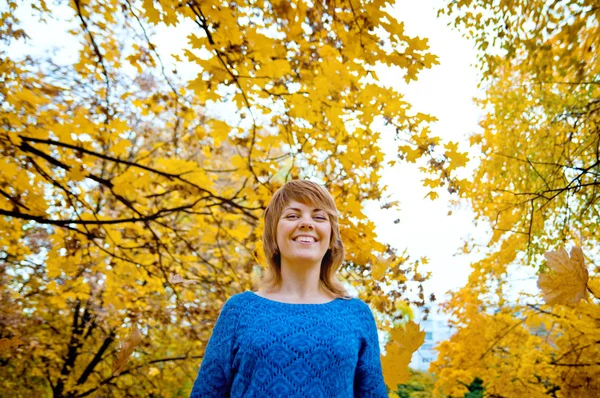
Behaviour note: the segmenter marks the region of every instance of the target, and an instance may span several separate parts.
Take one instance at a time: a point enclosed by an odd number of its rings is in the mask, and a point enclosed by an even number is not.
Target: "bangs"
[[[313,182],[302,180],[295,180],[289,182],[275,194],[269,207],[272,207],[275,214],[281,214],[284,207],[292,201],[296,201],[308,205],[318,208],[327,212],[332,217],[337,218],[338,216],[336,207],[332,197],[325,189]]]

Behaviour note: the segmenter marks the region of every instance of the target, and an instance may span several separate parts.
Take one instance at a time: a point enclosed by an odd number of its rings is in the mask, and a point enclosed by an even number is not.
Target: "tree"
[[[452,159],[438,152],[438,140],[428,134],[431,116],[412,111],[401,95],[385,87],[374,71],[378,63],[392,66],[408,83],[437,62],[423,39],[406,35],[401,24],[386,11],[389,1],[242,1],[114,0],[100,1],[74,0],[66,4],[9,1],[1,12],[0,111],[0,275],[4,292],[1,302],[0,347],[2,390],[14,396],[52,395],[57,397],[187,395],[213,325],[224,301],[233,294],[250,288],[261,266],[260,217],[272,193],[289,178],[311,178],[320,181],[333,193],[342,215],[342,234],[349,253],[341,275],[379,312],[389,317],[380,326],[388,329],[400,315],[395,306],[411,283],[418,286],[423,279],[412,262],[377,241],[372,223],[363,215],[362,200],[376,200],[388,208],[384,187],[378,185],[383,156],[376,139],[387,130],[402,142],[399,157],[425,158],[443,183],[457,186]],[[19,54],[15,48],[26,48],[32,23],[21,23],[16,15],[28,15],[38,24],[57,23],[78,41],[78,58],[72,63],[56,55]],[[192,65],[200,72],[190,80],[178,77],[160,50],[152,42],[153,32],[166,27],[191,28],[184,56],[174,55],[175,69]],[[233,104],[234,111],[226,116],[210,114],[214,103]]]
[[[471,136],[471,144],[482,151],[471,185],[460,193],[473,207],[478,222],[490,223],[494,232],[481,260],[473,264],[468,284],[452,297],[446,309],[457,318],[458,333],[440,347],[440,358],[432,366],[439,378],[436,389],[459,395],[466,390],[459,383],[469,383],[475,376],[483,379],[487,393],[505,396],[595,396],[600,390],[600,367],[598,321],[600,292],[598,259],[600,179],[599,87],[600,65],[598,61],[599,8],[594,1],[504,1],[475,0],[448,3],[439,13],[449,15],[457,27],[476,43],[485,94],[478,102],[485,112],[481,124],[482,132]],[[547,306],[539,295],[524,291],[516,300],[507,300],[513,273],[525,274],[526,270],[538,271]],[[581,247],[584,251],[569,258],[563,246]],[[562,264],[580,264],[564,268],[556,262],[559,252]]]

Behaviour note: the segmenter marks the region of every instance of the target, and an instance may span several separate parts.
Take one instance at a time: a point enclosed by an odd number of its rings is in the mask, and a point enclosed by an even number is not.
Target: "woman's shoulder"
[[[348,304],[352,309],[359,317],[368,319],[369,320],[374,318],[372,310],[368,303],[357,297],[346,296],[349,298],[347,300],[349,304]]]
[[[225,306],[230,307],[237,307],[242,306],[246,303],[251,299],[249,291],[245,291],[243,292],[237,293],[233,295],[225,302]]]
[[[368,309],[369,307],[367,303],[358,297],[348,294],[344,294],[346,295],[339,296],[339,298],[345,301],[346,301],[357,308],[365,309],[366,308]]]

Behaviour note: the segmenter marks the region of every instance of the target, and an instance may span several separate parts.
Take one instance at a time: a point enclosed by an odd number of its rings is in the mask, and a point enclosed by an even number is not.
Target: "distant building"
[[[431,309],[427,320],[422,320],[423,316],[423,309],[414,311],[415,318],[415,322],[419,324],[421,329],[426,332],[425,341],[418,351],[413,354],[410,367],[417,370],[427,371],[430,363],[437,358],[437,352],[433,348],[440,342],[449,339],[453,332],[452,328],[449,323],[449,317],[442,313],[438,313],[436,309]]]

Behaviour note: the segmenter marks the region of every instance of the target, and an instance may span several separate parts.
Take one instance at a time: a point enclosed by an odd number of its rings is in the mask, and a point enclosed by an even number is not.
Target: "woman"
[[[344,248],[340,237],[337,210],[332,196],[318,184],[303,180],[295,180],[287,183],[275,193],[265,212],[264,250],[269,265],[259,293],[248,291],[234,295],[225,304],[214,328],[192,391],[191,397],[342,397],[388,397],[383,380],[376,323],[368,306],[361,300],[349,297],[335,275],[344,258]]]

